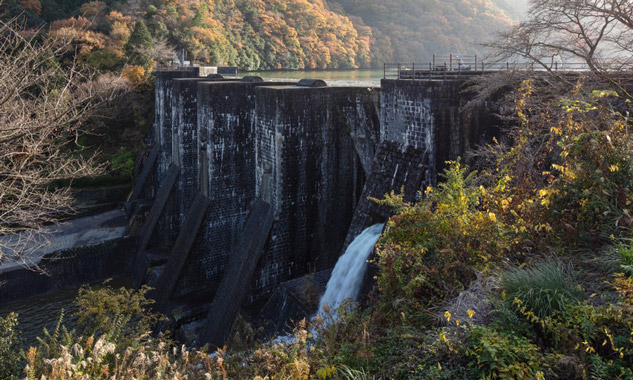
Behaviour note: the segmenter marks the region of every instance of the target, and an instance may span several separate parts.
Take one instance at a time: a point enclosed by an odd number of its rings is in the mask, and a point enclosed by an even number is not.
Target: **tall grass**
[[[581,296],[573,269],[570,265],[566,265],[557,260],[538,263],[530,268],[520,268],[508,271],[502,276],[501,283],[507,301],[512,302],[516,299],[520,300],[527,309],[541,319],[557,314],[563,314],[567,305],[577,303]]]
[[[356,370],[346,366],[340,366],[339,373],[342,377],[342,379],[347,380],[375,380],[376,378],[372,376],[367,373],[362,369],[360,370]]]

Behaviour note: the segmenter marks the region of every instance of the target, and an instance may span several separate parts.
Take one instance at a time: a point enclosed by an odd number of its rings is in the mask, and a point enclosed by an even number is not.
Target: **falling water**
[[[327,284],[326,290],[319,303],[319,311],[323,311],[323,306],[327,305],[334,310],[340,305],[343,300],[350,298],[356,300],[360,292],[364,276],[367,269],[367,261],[377,242],[385,224],[376,224],[366,229],[354,239],[345,252],[339,259]]]

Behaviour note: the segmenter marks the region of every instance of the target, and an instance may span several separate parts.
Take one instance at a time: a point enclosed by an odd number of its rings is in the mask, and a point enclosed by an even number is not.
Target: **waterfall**
[[[339,259],[326,286],[326,290],[320,301],[319,306],[318,313],[322,312],[323,306],[327,304],[331,310],[335,310],[339,306],[344,299],[351,298],[356,300],[359,294],[367,267],[367,260],[372,252],[383,230],[384,224],[376,224],[366,229],[353,240],[344,253]]]

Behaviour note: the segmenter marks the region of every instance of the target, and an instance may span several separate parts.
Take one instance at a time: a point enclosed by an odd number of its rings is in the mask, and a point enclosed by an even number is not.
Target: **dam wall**
[[[369,146],[359,155],[351,131],[364,131],[363,136],[378,135],[379,90],[372,88],[346,87],[326,87],[314,88],[298,87],[262,87],[257,89],[256,195],[274,206],[275,223],[252,289],[269,294],[278,283],[312,271],[328,268],[334,265],[340,252],[365,180],[361,154],[373,150],[376,146]]]
[[[257,197],[273,206],[274,223],[261,260],[250,285],[249,300],[253,301],[272,292],[278,283],[303,275],[312,270],[329,268],[336,262],[357,204],[379,140],[380,97],[378,89],[365,87],[302,87],[293,82],[272,82],[198,78],[186,70],[182,79],[172,72],[159,73],[156,91],[166,109],[157,113],[155,137],[160,149],[157,177],[171,164],[178,166],[179,176],[151,239],[150,249],[169,251],[181,229],[196,194],[201,193],[209,199],[210,206],[171,296],[174,299],[209,298],[215,293],[236,245],[249,210]],[[163,268],[160,264],[149,278],[156,280]]]
[[[180,277],[174,293],[174,298],[182,298],[194,294],[205,297],[216,292],[232,253],[232,249],[236,245],[249,210],[255,199],[255,156],[256,88],[264,86],[288,86],[294,83],[223,81],[202,81],[197,84],[197,141],[191,145],[182,147],[185,152],[196,156],[196,173],[188,173],[184,176],[196,175],[195,185],[185,190],[192,196],[200,192],[210,199],[210,206],[202,227],[190,254],[189,263]],[[182,216],[187,212],[188,207],[184,207],[179,210]]]
[[[332,268],[349,243],[367,226],[386,220],[393,211],[368,199],[383,197],[385,193],[403,190],[408,201],[415,201],[426,187],[435,184],[447,161],[456,159],[469,149],[500,134],[500,124],[486,104],[464,108],[473,95],[465,91],[463,80],[429,81],[383,80],[380,87],[350,86],[325,86],[316,81],[298,83],[198,78],[189,71],[177,72],[159,72],[157,76],[157,111],[154,138],[161,150],[156,171],[157,179],[171,163],[179,167],[179,177],[153,237],[153,245],[171,248],[195,197],[201,194],[209,200],[206,215],[189,251],[173,291],[165,298],[170,300],[213,299],[239,242],[251,207],[258,201],[271,206],[273,222],[265,241],[262,252],[253,252],[252,258],[258,258],[252,277],[242,279],[249,283],[246,298],[234,302],[254,304],[266,299],[280,283],[314,272]],[[158,264],[152,271],[171,270]]]
[[[381,86],[380,141],[359,203],[345,241],[345,247],[365,228],[377,222],[386,220],[391,214],[391,210],[368,199],[369,197],[382,199],[386,193],[404,191],[406,201],[416,201],[426,187],[437,184],[438,176],[446,167],[446,162],[457,159],[469,150],[480,144],[490,143],[493,137],[499,137],[501,132],[501,122],[487,104],[465,107],[474,95],[465,89],[466,80],[392,80],[382,79]]]

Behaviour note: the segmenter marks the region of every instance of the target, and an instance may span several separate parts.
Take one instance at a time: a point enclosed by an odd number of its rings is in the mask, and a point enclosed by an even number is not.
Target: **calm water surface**
[[[64,309],[64,325],[70,330],[74,327],[77,319],[74,315],[77,310],[77,306],[73,303],[78,293],[79,287],[73,289],[55,292],[50,294],[32,297],[7,304],[0,305],[0,317],[5,317],[11,312],[17,313],[19,322],[17,329],[20,333],[26,347],[30,346],[37,345],[36,336],[43,337],[43,328],[46,328],[50,333],[54,330],[62,309]],[[109,282],[108,285],[116,289],[125,286],[131,286],[131,280],[127,278],[118,278]],[[89,285],[94,289],[103,288],[103,282]]]
[[[255,75],[260,76],[263,78],[277,78],[300,79],[308,78],[313,79],[322,79],[328,81],[373,81],[378,82],[383,78],[384,70],[382,69],[353,69],[351,70],[313,70],[291,71],[266,71],[248,72],[244,71],[240,72],[240,76],[247,75]]]

